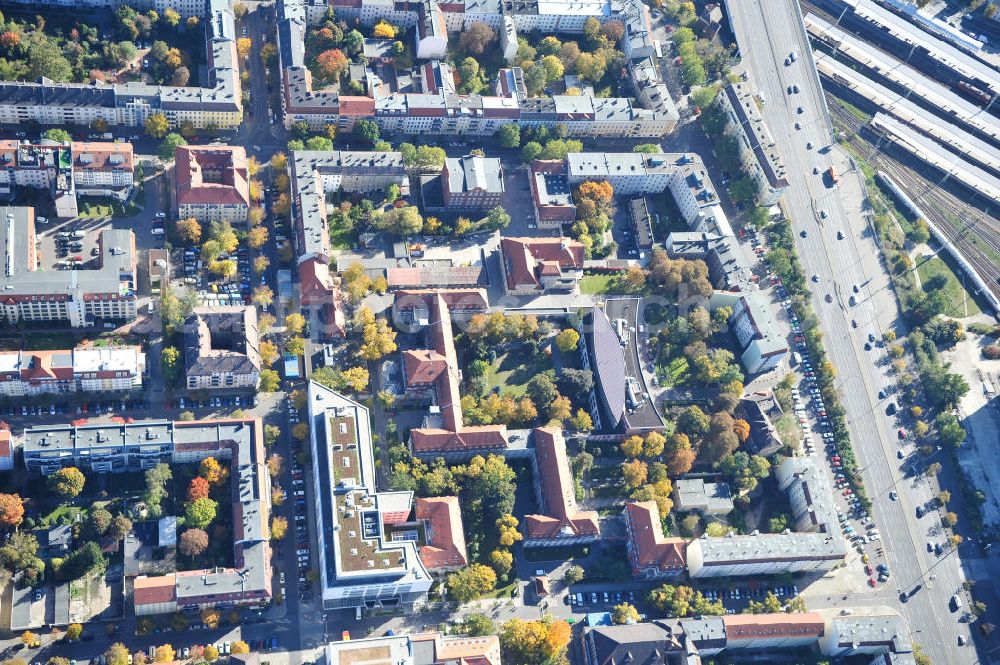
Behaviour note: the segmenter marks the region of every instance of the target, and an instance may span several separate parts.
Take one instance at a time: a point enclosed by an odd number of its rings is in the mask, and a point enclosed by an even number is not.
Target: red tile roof
[[[657,506],[654,501],[627,503],[626,508],[632,542],[632,550],[634,557],[633,570],[655,566],[663,571],[686,566],[686,541],[680,538],[668,538],[664,536]]]
[[[541,275],[559,275],[564,268],[582,268],[585,256],[584,245],[578,241],[563,237],[531,238],[512,237],[501,239],[501,251],[507,275],[508,288],[514,289],[525,285],[539,287]]]
[[[375,112],[375,102],[374,98],[359,96],[339,96],[339,114],[346,116],[374,116]]]
[[[246,153],[242,146],[181,146],[176,149],[175,158],[175,184],[178,205],[249,205],[249,188]],[[218,175],[218,182],[205,179],[206,170]]]
[[[404,352],[404,367],[408,385],[422,387],[432,381],[436,392],[436,401],[443,420],[443,428],[414,428],[411,432],[411,444],[416,452],[425,452],[484,448],[504,449],[507,443],[506,426],[500,426],[465,427],[460,399],[458,359],[454,344],[454,334],[451,321],[451,305],[464,310],[486,310],[486,297],[483,289],[452,289],[448,290],[419,290],[397,291],[394,306],[398,310],[426,308],[430,317],[427,334],[430,350]]]
[[[12,456],[11,437],[11,433],[9,429],[0,429],[0,458],[8,458]]]
[[[426,539],[428,544],[420,548],[420,557],[425,566],[429,569],[466,566],[468,559],[458,498],[454,496],[430,498],[418,498],[415,502],[415,519],[425,522]]]
[[[526,515],[527,540],[596,535],[600,532],[597,512],[580,510],[576,503],[574,482],[570,470],[565,444],[561,431],[557,428],[543,427],[533,431],[539,484],[546,514]]]
[[[134,158],[133,147],[131,143],[100,142],[72,142],[72,148],[75,169],[102,170],[113,170],[134,171]]]
[[[176,576],[171,574],[151,577],[137,577],[134,581],[134,590],[133,597],[135,606],[149,605],[167,603],[176,600]]]

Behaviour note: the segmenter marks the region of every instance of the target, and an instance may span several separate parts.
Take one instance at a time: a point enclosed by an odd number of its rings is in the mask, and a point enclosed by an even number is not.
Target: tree
[[[475,613],[467,615],[461,625],[461,633],[474,637],[494,635],[497,633],[496,627],[492,620],[484,614],[480,613]]]
[[[478,563],[474,563],[465,568],[448,576],[447,585],[451,597],[460,602],[466,602],[487,593],[495,587],[497,578],[496,573],[493,569]]]
[[[400,236],[410,235],[419,232],[423,226],[423,219],[417,207],[408,205],[385,212],[375,218],[374,223],[378,228]]]
[[[206,498],[209,496],[210,486],[208,481],[204,478],[200,476],[196,476],[190,481],[187,491],[187,500],[192,502],[202,498]]]
[[[282,540],[285,536],[287,532],[288,523],[286,518],[280,516],[276,516],[272,518],[270,531],[272,540]]]
[[[651,431],[646,436],[643,446],[643,452],[644,456],[650,458],[657,457],[662,454],[666,443],[666,438],[660,433],[656,431]]]
[[[269,235],[268,229],[263,226],[257,226],[249,230],[247,237],[247,241],[251,248],[260,249],[267,242]]]
[[[53,564],[57,579],[63,581],[76,580],[91,576],[101,574],[107,567],[107,560],[104,556],[99,545],[94,542],[87,542],[63,560],[62,564],[58,568]]]
[[[20,638],[22,642],[25,646],[31,646],[41,641],[38,635],[30,631],[25,630],[22,634]]]
[[[363,119],[356,122],[354,130],[355,134],[372,145],[381,139],[379,126],[375,121],[368,119]]]
[[[66,633],[66,638],[72,640],[76,640],[80,638],[82,634],[83,630],[83,626],[78,623],[72,623],[67,626]]]
[[[268,257],[264,255],[260,255],[254,258],[253,266],[254,272],[259,275],[262,275],[267,269],[269,267],[270,261]]]
[[[496,571],[497,575],[503,576],[510,572],[513,564],[513,555],[509,550],[503,549],[498,549],[491,552],[489,558],[491,567]]]
[[[566,570],[563,577],[563,583],[568,586],[578,583],[584,579],[585,571],[580,565],[569,565]]]
[[[292,335],[301,335],[305,329],[306,321],[303,315],[298,313],[289,313],[284,320],[284,325],[288,333]]]
[[[214,457],[206,457],[199,463],[199,475],[212,485],[218,485],[223,481],[225,474],[224,469]]]
[[[274,294],[272,289],[266,284],[262,284],[255,288],[252,294],[252,299],[253,303],[260,307],[265,308],[269,307],[274,302]]]
[[[639,623],[640,619],[638,611],[634,606],[628,603],[622,603],[612,607],[611,617],[612,623],[616,625],[631,624]]]
[[[304,356],[305,348],[305,342],[302,337],[294,336],[289,338],[285,341],[284,348],[286,354],[291,356],[298,357]]]
[[[69,141],[72,141],[72,137],[68,131],[60,128],[51,128],[42,133],[42,138],[45,139],[61,143]]]
[[[174,662],[176,653],[170,644],[165,644],[158,647],[154,650],[154,663],[169,663]]]
[[[22,522],[24,515],[24,508],[22,498],[17,494],[0,494],[0,526],[9,528],[18,526]]]
[[[129,651],[122,643],[114,643],[108,647],[104,654],[108,665],[129,665]]]
[[[185,511],[185,523],[193,527],[202,529],[210,524],[215,519],[217,511],[217,503],[213,500],[209,498],[203,498],[187,504]]]
[[[77,467],[66,467],[55,472],[47,478],[47,484],[49,489],[61,497],[68,499],[74,498],[80,494],[84,487],[86,479],[83,473]]]
[[[470,24],[468,28],[460,35],[458,44],[460,49],[467,54],[476,55],[482,55],[490,45],[497,37],[495,31],[486,24],[482,22],[477,21]]]
[[[950,413],[941,413],[935,419],[935,425],[938,430],[938,434],[942,444],[953,449],[958,447],[965,441],[966,433],[956,416]]]
[[[632,460],[622,464],[622,475],[627,488],[631,489],[635,489],[644,484],[648,475],[648,469],[645,462],[638,460]]]
[[[187,218],[182,220],[177,220],[175,224],[175,229],[181,240],[189,244],[196,244],[200,241],[202,232],[201,226],[195,218]]]
[[[132,529],[133,525],[132,521],[123,514],[119,514],[114,517],[105,535],[109,538],[115,541],[121,541]]]
[[[171,77],[171,85],[177,87],[184,87],[189,83],[190,77],[190,72],[188,68],[182,65],[175,69]]]
[[[510,547],[516,542],[524,538],[517,529],[519,522],[513,515],[507,514],[497,519],[495,525],[499,532],[499,544],[504,547]]]
[[[277,391],[280,386],[281,381],[277,371],[271,369],[261,370],[260,379],[260,383],[258,387],[259,391],[264,393]]]
[[[163,161],[168,161],[174,158],[176,153],[176,149],[181,146],[187,145],[187,141],[183,136],[178,133],[170,133],[164,137],[158,150],[158,155]]]
[[[273,365],[278,359],[280,355],[276,344],[266,340],[259,343],[259,351],[263,365],[267,367]]]
[[[498,141],[502,147],[510,149],[516,149],[520,147],[521,141],[521,135],[519,125],[511,123],[500,126],[497,135]]]
[[[550,404],[548,408],[548,417],[552,420],[557,421],[561,423],[567,421],[571,416],[571,402],[568,397],[561,396],[557,396]]]
[[[942,490],[936,497],[937,502],[941,506],[945,506],[950,502],[951,496],[950,492],[946,490]]]
[[[308,424],[304,422],[300,422],[295,425],[292,429],[292,435],[295,440],[300,441],[304,441],[308,437],[309,433],[309,429]]]
[[[27,66],[23,79],[34,80],[43,76],[60,83],[70,81],[73,73],[72,67],[54,40],[41,39],[34,40],[29,44],[25,58]]]
[[[209,537],[206,531],[200,528],[189,528],[182,532],[178,543],[178,547],[182,554],[191,558],[196,557],[208,549],[209,541]]]
[[[591,371],[587,370],[579,370],[567,367],[559,370],[557,381],[558,386],[561,393],[569,397],[575,402],[579,404],[586,403],[590,392],[593,388],[593,375]]]
[[[590,414],[580,407],[573,417],[569,419],[566,423],[567,426],[577,432],[586,432],[593,429],[593,422]]]
[[[529,141],[522,146],[521,153],[522,159],[529,163],[539,158],[543,151],[542,145],[536,141]]]
[[[238,640],[231,643],[230,654],[246,654],[250,653],[250,647],[246,641]]]
[[[545,619],[530,621],[515,618],[508,621],[501,627],[499,636],[506,662],[516,665],[541,665],[545,663],[557,663],[565,659],[565,651],[571,636],[570,626],[566,621],[560,620]]]
[[[559,333],[555,339],[556,344],[559,349],[564,352],[568,352],[576,350],[579,342],[580,337],[578,332],[571,328],[567,328]]]
[[[86,522],[86,531],[96,539],[105,534],[110,526],[113,517],[110,512],[102,508],[95,508],[90,513]]]
[[[554,383],[548,374],[536,374],[528,383],[526,387],[526,395],[531,398],[534,403],[540,405],[549,404],[558,396],[558,392]]]
[[[151,137],[157,139],[163,139],[169,130],[169,122],[164,114],[160,113],[156,113],[149,116],[145,121],[144,128],[147,134]]]
[[[947,512],[942,519],[943,524],[947,527],[954,527],[958,521],[958,517],[956,513],[952,512]]]
[[[633,435],[622,441],[621,446],[622,453],[627,457],[636,458],[642,454],[643,448],[643,439],[637,435]]]

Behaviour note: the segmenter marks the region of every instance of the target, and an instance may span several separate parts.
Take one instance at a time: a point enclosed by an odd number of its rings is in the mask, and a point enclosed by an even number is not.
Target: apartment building
[[[138,9],[155,9],[161,12],[170,7],[185,16],[198,16],[205,31],[207,86],[203,88],[150,85],[139,81],[118,84],[90,83],[57,83],[43,76],[32,82],[0,82],[0,123],[15,124],[34,122],[44,125],[89,125],[99,119],[113,126],[142,127],[151,114],[162,113],[173,128],[186,121],[199,128],[237,129],[242,121],[242,90],[235,44],[236,34],[234,18],[229,0],[155,0],[151,2],[126,3]],[[73,12],[88,7],[105,7],[112,10],[125,3],[120,0],[85,0],[82,4],[63,0],[44,0],[40,3],[28,3],[24,0],[14,0],[26,4],[73,8]]]
[[[409,606],[425,597],[433,581],[418,552],[417,543],[411,540],[393,541],[386,536],[386,527],[407,522],[413,501],[412,492],[377,492],[369,415],[365,407],[311,381],[308,387],[308,420],[313,464],[315,513],[319,529],[318,566],[323,610],[346,608],[378,609]]]
[[[133,150],[131,143],[86,142],[58,143],[44,140],[37,144],[8,140],[0,141],[0,196],[12,195],[15,186],[49,190],[53,197],[59,218],[76,216],[76,196],[100,196],[125,200],[132,190],[134,165]]]
[[[444,635],[435,632],[418,634],[354,639],[328,643],[325,648],[325,662],[329,665],[410,665],[502,665],[499,638],[494,635],[474,637]]]
[[[33,322],[67,323],[72,327],[88,327],[105,320],[130,320],[136,316],[135,269],[135,247],[132,231],[124,229],[106,229],[101,231],[98,240],[98,253],[95,269],[39,270],[41,258],[36,248],[34,208],[2,206],[0,210],[0,241],[4,254],[5,270],[0,279],[0,318],[12,324],[22,321]]]
[[[779,488],[785,491],[793,508],[797,526],[801,524],[804,531],[776,534],[731,535],[718,538],[700,537],[690,542],[687,549],[688,572],[691,578],[728,576],[766,575],[829,570],[842,562],[847,552],[847,545],[841,533],[832,499],[833,489],[827,476],[819,470],[813,458],[799,457],[786,460],[776,471]]]
[[[585,249],[581,242],[565,237],[503,237],[500,243],[502,277],[508,294],[517,295],[539,295],[546,293],[575,291],[583,272]]]
[[[467,566],[469,561],[467,552],[463,525],[458,497],[454,496],[417,498],[414,505],[414,515],[416,520],[423,525],[425,544],[419,548],[419,555],[425,567],[431,571],[447,571],[454,570]]]
[[[75,466],[92,473],[117,473],[147,469],[159,464],[194,464],[209,456],[230,463],[232,489],[234,567],[183,571],[155,576],[138,577],[133,580],[133,602],[135,615],[163,614],[212,607],[255,607],[268,602],[272,596],[271,581],[269,517],[271,484],[265,461],[262,420],[258,419],[227,419],[185,422],[153,420],[122,424],[57,425],[32,427],[25,430],[22,441],[24,463],[28,472],[47,475],[67,466]]]
[[[136,346],[113,348],[82,348],[63,350],[17,351],[0,352],[0,395],[8,397],[20,397],[81,392],[123,392],[141,388],[146,368],[145,354]]]
[[[629,562],[631,566],[633,575],[637,579],[671,579],[682,575],[686,569],[686,542],[683,538],[665,537],[658,507],[655,501],[627,503],[622,514],[626,529],[626,542]]]
[[[535,218],[539,229],[559,229],[565,224],[571,224],[576,221],[576,207],[570,190],[566,162],[562,160],[533,160],[530,167],[529,182]]]
[[[228,391],[256,389],[259,382],[262,365],[259,348],[259,335],[256,308],[251,306],[196,307],[185,323],[184,332],[185,382],[188,390]]]
[[[787,189],[789,185],[786,168],[778,153],[777,145],[767,127],[747,82],[740,81],[726,85],[717,99],[728,120],[725,132],[737,140],[741,165],[746,174],[754,181],[757,187],[756,203],[768,207],[774,205]]]
[[[647,623],[585,626],[579,639],[585,665],[610,665],[623,662],[642,663],[646,665],[698,665],[724,651],[732,658],[758,658],[764,655],[781,660],[811,649],[828,658],[841,658],[849,656],[875,656],[871,664],[913,665],[912,642],[906,621],[897,613],[883,608],[844,608],[846,613],[838,615],[835,610],[801,613],[747,614],[659,620]]]
[[[779,328],[769,304],[759,291],[752,291],[734,298],[731,306],[734,312],[729,319],[729,324],[736,336],[742,350],[740,360],[747,372],[751,374],[766,372],[778,366],[790,354],[786,337]]]
[[[202,223],[225,222],[235,225],[247,225],[250,204],[249,181],[246,153],[242,146],[181,146],[176,149],[174,170],[175,198],[178,219],[193,218]]]
[[[411,429],[409,442],[414,455],[452,459],[465,459],[479,453],[502,452],[509,446],[507,428],[503,425],[470,426],[464,423],[459,387],[461,374],[454,342],[453,317],[485,312],[488,308],[485,289],[442,289],[438,290],[401,290],[396,292],[393,307],[393,318],[398,328],[411,332],[423,331],[428,349],[405,349],[402,360],[404,386],[409,394],[422,394],[434,403],[420,427]]]
[[[586,95],[528,99],[522,91],[498,84],[493,94],[461,95],[428,86],[421,92],[396,93],[379,86],[368,91],[371,96],[352,96],[314,91],[301,44],[307,27],[322,19],[326,5],[307,0],[284,0],[277,5],[279,58],[284,86],[283,105],[286,127],[303,120],[316,130],[331,122],[349,130],[361,117],[376,120],[384,131],[412,134],[493,135],[504,123],[517,122],[521,127],[562,126],[573,136],[662,136],[672,131],[680,117],[654,66],[644,68],[651,78],[633,80],[638,96],[648,106],[640,108],[628,98],[603,99]],[[420,60],[440,60],[446,53],[448,31],[458,32],[474,22],[482,22],[501,32],[501,47],[508,58],[516,51],[518,30],[580,34],[588,16],[604,19],[621,18],[626,26],[629,56],[638,62],[658,50],[651,39],[649,11],[635,0],[620,3],[603,0],[581,2],[521,0],[480,4],[443,3],[432,0],[392,6],[377,0],[335,0],[329,4],[338,18],[370,26],[382,19],[405,28],[415,28],[415,53]],[[501,71],[500,78],[508,77],[508,71]]]
[[[479,211],[488,210],[500,205],[504,191],[503,171],[500,158],[487,158],[481,155],[470,154],[459,158],[447,158],[441,176],[443,200],[446,209],[458,211]]]
[[[291,212],[294,234],[293,239],[298,265],[300,307],[310,320],[318,322],[315,331],[327,337],[344,336],[346,325],[340,293],[328,268],[333,256],[327,220],[328,214],[326,199],[328,193],[341,191],[362,193],[383,190],[394,184],[407,192],[408,182],[401,154],[397,152],[295,151],[290,159],[291,197]]]
[[[561,429],[554,427],[541,427],[533,430],[531,435],[534,453],[531,457],[537,505],[542,513],[525,515],[525,547],[542,547],[583,544],[594,542],[600,538],[598,514],[594,511],[581,510],[576,502],[574,479],[569,467],[569,462]]]

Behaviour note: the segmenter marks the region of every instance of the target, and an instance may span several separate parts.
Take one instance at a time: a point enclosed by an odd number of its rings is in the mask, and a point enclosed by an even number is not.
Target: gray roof
[[[757,163],[772,188],[781,189],[788,187],[789,183],[786,177],[786,169],[775,144],[747,84],[742,81],[726,85],[723,92],[736,117],[736,121],[754,154]]]
[[[592,665],[677,665],[684,662],[685,650],[683,642],[684,636],[683,631],[678,624],[658,621],[649,623],[589,627],[585,629],[585,640],[595,658]]]
[[[29,233],[34,223],[33,210],[26,207],[0,207],[0,244],[3,248],[6,268],[4,274],[0,275],[0,295],[22,295],[26,294],[53,295],[65,294],[78,298],[87,293],[116,294],[125,297],[134,297],[134,268],[135,260],[133,235],[129,229],[105,229],[100,232],[99,240],[101,252],[98,258],[100,267],[94,269],[56,270],[38,270],[28,265]]]
[[[606,313],[602,309],[595,307],[591,311],[585,323],[590,325],[586,333],[588,337],[588,351],[591,357],[591,369],[594,375],[595,388],[603,397],[607,414],[612,422],[608,424],[607,429],[614,429],[621,420],[625,410],[626,372],[625,360],[619,339]]]
[[[837,636],[837,645],[855,648],[878,646],[884,646],[890,650],[895,650],[894,645],[897,639],[902,639],[909,643],[910,639],[909,628],[906,620],[900,615],[894,612],[890,614],[875,614],[839,615],[831,618],[832,630]]]
[[[728,484],[721,482],[706,482],[700,478],[691,478],[675,480],[674,488],[677,499],[676,510],[703,510],[714,513],[729,513],[734,507],[732,496]]]
[[[261,371],[256,311],[255,307],[225,306],[212,308],[206,307],[195,309],[185,323],[185,369],[188,376],[220,374],[250,374]]]
[[[448,182],[449,190],[453,193],[460,193],[468,191],[479,190],[487,192],[504,192],[501,162],[500,158],[487,158],[477,155],[467,155],[463,157],[446,159],[445,166],[448,176]]]

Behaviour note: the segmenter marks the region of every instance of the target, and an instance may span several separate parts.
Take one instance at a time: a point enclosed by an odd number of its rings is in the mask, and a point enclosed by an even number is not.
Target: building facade
[[[177,214],[180,219],[193,218],[202,223],[225,222],[236,225],[247,224],[250,203],[248,167],[245,150],[240,146],[181,146],[176,149],[174,174]]]
[[[754,182],[757,188],[755,199],[758,205],[766,207],[776,204],[789,185],[785,166],[778,153],[777,146],[766,125],[747,82],[740,81],[726,85],[717,99],[727,118],[726,133],[735,138],[739,147],[740,162],[744,171]]]
[[[139,347],[122,347],[118,348],[82,348],[52,351],[14,351],[0,352],[0,395],[7,397],[20,397],[81,392],[122,392],[141,389],[146,368],[145,355]]]
[[[256,308],[251,306],[225,306],[215,307],[195,308],[185,323],[185,382],[188,390],[254,390],[259,383],[262,366],[260,355]]]

